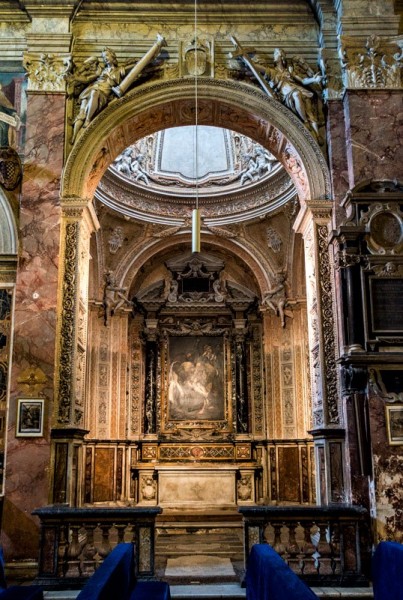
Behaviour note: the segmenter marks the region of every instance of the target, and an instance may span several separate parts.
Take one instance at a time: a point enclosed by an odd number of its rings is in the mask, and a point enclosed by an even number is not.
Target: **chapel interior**
[[[134,535],[139,549],[139,573],[152,574],[167,558],[186,556],[198,542],[200,554],[228,557],[240,565],[254,542],[265,539],[293,558],[291,540],[318,534],[316,549],[323,565],[303,574],[363,580],[369,550],[382,540],[403,540],[403,2],[399,0],[184,1],[6,0],[0,1],[0,475],[1,541],[7,564],[16,576],[40,576],[42,582],[88,575],[109,545]],[[342,544],[325,536],[332,519],[344,536]],[[336,553],[354,547],[348,559]]]

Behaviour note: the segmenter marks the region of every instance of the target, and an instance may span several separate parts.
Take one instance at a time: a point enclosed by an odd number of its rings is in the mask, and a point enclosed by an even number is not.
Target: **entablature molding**
[[[99,221],[92,202],[90,199],[85,199],[75,196],[69,197],[62,197],[60,202],[62,209],[62,217],[69,221],[78,221],[82,220],[87,226],[90,232],[98,231],[100,227]]]

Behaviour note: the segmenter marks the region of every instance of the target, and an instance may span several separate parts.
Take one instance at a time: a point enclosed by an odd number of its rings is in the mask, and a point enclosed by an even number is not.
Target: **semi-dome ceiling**
[[[97,198],[111,208],[125,215],[148,221],[171,224],[184,222],[194,205],[197,194],[204,219],[211,224],[221,224],[251,219],[268,213],[296,197],[296,192],[291,180],[279,161],[263,147],[249,138],[227,129],[200,125],[171,128],[143,138],[123,151],[109,168],[99,185],[96,194]]]

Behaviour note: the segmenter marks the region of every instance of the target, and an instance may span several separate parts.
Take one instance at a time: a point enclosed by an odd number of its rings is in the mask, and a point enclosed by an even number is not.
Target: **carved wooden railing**
[[[361,507],[340,505],[323,507],[322,506],[278,506],[244,507],[238,509],[243,514],[246,562],[253,543],[269,543],[282,557],[293,571],[310,585],[320,586],[349,585],[366,585],[368,581],[370,552],[370,525],[367,511]]]
[[[135,574],[139,577],[153,577],[154,570],[155,518],[161,511],[160,507],[140,508],[75,508],[54,505],[37,509],[33,514],[39,516],[41,523],[41,541],[38,576],[35,581],[47,588],[80,588],[88,577],[92,574],[114,547],[121,542],[133,542],[136,548]]]

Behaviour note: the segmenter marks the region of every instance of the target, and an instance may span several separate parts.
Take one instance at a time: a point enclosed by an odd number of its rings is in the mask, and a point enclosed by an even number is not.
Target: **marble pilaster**
[[[53,403],[53,384],[56,329],[60,207],[59,202],[60,176],[63,164],[64,96],[59,94],[49,95],[28,95],[24,176],[20,208],[20,257],[16,285],[16,306],[14,318],[14,347],[8,430],[6,488],[7,499],[4,506],[2,538],[6,553],[12,553],[14,558],[36,556],[38,543],[38,531],[36,523],[30,515],[33,509],[46,503],[48,499],[50,444],[49,440],[51,407]],[[44,420],[44,436],[40,438],[19,438],[15,436],[17,406],[17,398],[34,396],[39,393],[45,399]],[[23,385],[24,373],[28,369],[40,371],[43,382],[39,388],[34,385]],[[35,454],[31,451],[35,440]]]
[[[330,206],[326,203],[312,202],[306,210],[300,214],[294,226],[295,230],[302,234],[304,240],[307,290],[307,302],[312,403],[313,427],[311,432],[314,438],[316,451],[318,504],[344,501],[343,449],[343,432],[340,427],[341,419],[339,404],[339,394],[336,361],[336,325],[334,315],[333,269],[330,261],[329,242]]]
[[[382,180],[399,178],[402,174],[403,154],[403,90],[347,90],[344,100],[344,105],[346,117],[348,172],[350,189],[354,188],[357,184],[369,180]]]

